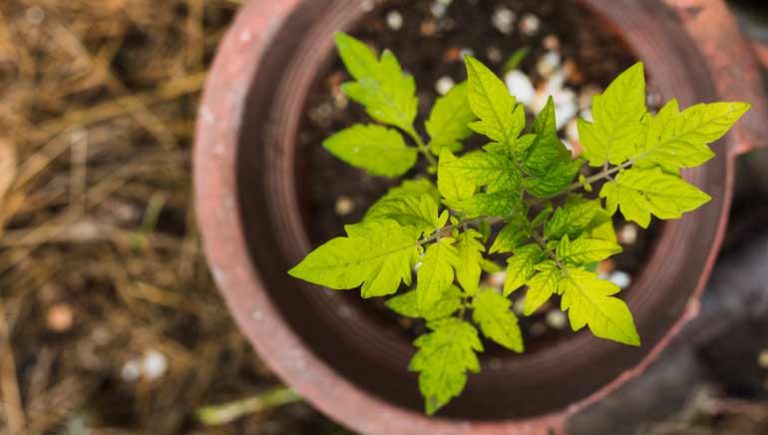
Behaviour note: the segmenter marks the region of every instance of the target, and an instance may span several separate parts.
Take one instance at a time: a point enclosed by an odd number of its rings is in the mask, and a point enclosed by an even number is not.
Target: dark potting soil
[[[413,74],[417,82],[420,110],[416,126],[421,126],[438,94],[436,83],[440,81],[462,82],[466,76],[462,54],[471,53],[499,73],[503,73],[505,63],[516,51],[524,47],[530,50],[518,68],[526,74],[540,93],[545,92],[550,72],[538,65],[553,52],[560,56],[557,68],[567,74],[564,89],[556,92],[574,92],[582,102],[581,113],[588,109],[583,102],[591,103],[590,92],[603,89],[620,73],[635,62],[627,47],[615,36],[599,26],[595,19],[572,0],[507,0],[494,2],[478,0],[433,0],[407,1],[389,1],[374,9],[352,33],[380,51],[387,47],[397,55],[404,69]],[[338,160],[322,148],[321,143],[332,134],[357,122],[372,122],[358,105],[347,101],[340,90],[340,84],[349,78],[335,52],[331,63],[319,73],[305,106],[305,118],[298,134],[299,155],[306,156],[301,169],[305,171],[309,204],[307,223],[313,243],[317,245],[344,233],[343,226],[360,220],[369,206],[400,180],[373,177]],[[601,265],[601,271],[626,283],[639,273],[650,251],[656,229],[643,230],[619,220],[616,227],[626,251]],[[528,352],[572,335],[566,319],[553,301],[532,317],[520,317]],[[382,299],[362,302],[364,309],[381,321],[401,325],[404,332],[411,336],[424,330],[422,323],[397,317],[384,306]],[[424,166],[417,166],[408,176],[425,175]],[[473,138],[468,147],[482,145],[481,138]],[[569,138],[567,127],[562,130],[562,138]],[[349,292],[348,297],[358,299],[357,292]],[[525,292],[520,290],[514,298],[520,298]]]

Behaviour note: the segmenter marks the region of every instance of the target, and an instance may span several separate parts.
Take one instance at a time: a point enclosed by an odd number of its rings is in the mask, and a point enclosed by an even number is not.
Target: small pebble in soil
[[[47,311],[46,318],[46,322],[49,330],[60,333],[69,331],[72,327],[74,323],[74,312],[70,305],[62,303],[51,306]]]
[[[563,65],[563,71],[568,82],[572,84],[578,85],[584,82],[584,77],[581,71],[578,67],[576,63],[573,59],[567,59]]]
[[[142,361],[142,373],[147,380],[155,380],[160,378],[166,373],[168,366],[168,361],[164,354],[154,350],[147,352]]]
[[[454,81],[451,77],[447,76],[442,76],[444,77],[439,78],[435,84],[435,89],[438,94],[442,96],[447,94],[455,85]]]
[[[499,272],[493,273],[488,275],[487,283],[491,287],[500,290],[503,288],[506,278],[506,272],[502,271],[503,272]]]
[[[569,120],[565,127],[565,134],[567,140],[573,143],[579,143],[578,122],[574,117],[573,119]]]
[[[474,51],[470,48],[465,47],[460,50],[460,59],[462,59],[462,60],[466,58],[466,56],[474,56]]]
[[[637,226],[631,223],[623,226],[617,235],[618,241],[622,244],[627,245],[631,245],[635,243],[637,239],[638,231]]]
[[[576,101],[577,97],[574,91],[568,88],[565,88],[554,94],[553,97],[555,103],[555,107],[557,122],[557,129],[560,130],[572,119],[578,115],[578,109]]]
[[[559,53],[555,51],[550,50],[541,57],[537,63],[536,70],[542,77],[547,78],[551,77],[558,69],[560,65],[561,61],[561,57]]]
[[[362,11],[368,12],[372,11],[375,7],[376,5],[374,0],[364,0],[360,3]]]
[[[431,20],[426,20],[421,23],[420,28],[420,34],[425,37],[430,37],[434,36],[436,29],[435,22]]]
[[[626,289],[630,285],[632,280],[629,274],[623,271],[617,270],[610,274],[608,279],[622,289]]]
[[[43,23],[46,17],[45,11],[41,8],[37,6],[33,6],[25,9],[25,17],[28,22],[33,25],[39,25]]]
[[[490,46],[487,50],[486,54],[489,60],[494,63],[498,63],[502,61],[503,57],[502,51],[498,48],[494,46]]]
[[[430,11],[434,17],[439,18],[441,18],[446,14],[448,5],[443,2],[437,1],[436,1],[432,3],[430,7]]]
[[[767,349],[763,349],[759,352],[758,359],[758,364],[761,368],[766,369],[768,369],[768,347]]]
[[[585,109],[580,111],[580,117],[589,122],[593,122],[594,120],[592,113],[591,108],[589,109]]]
[[[545,323],[541,322],[536,322],[531,325],[531,326],[529,330],[530,335],[535,338],[544,335],[547,331],[547,327]]]
[[[529,77],[523,72],[519,70],[512,70],[505,74],[505,82],[510,94],[515,96],[520,103],[527,107],[531,104],[536,96],[536,91]]]
[[[446,50],[443,54],[443,61],[450,63],[458,61],[461,59],[461,47],[453,46]]]
[[[131,359],[124,364],[121,370],[121,377],[124,381],[129,382],[133,382],[139,379],[142,373],[142,365],[141,360],[135,359]]]
[[[331,125],[333,112],[333,107],[328,103],[323,103],[318,106],[310,111],[309,115],[312,120],[317,124],[322,127],[328,127]]]
[[[547,35],[543,40],[543,45],[546,50],[551,51],[559,51],[560,49],[560,41],[558,37],[554,35]]]
[[[525,298],[523,297],[517,298],[519,299],[514,300],[513,307],[513,311],[518,314],[522,314],[524,311],[525,302]]]
[[[341,195],[336,201],[335,206],[335,210],[338,216],[346,216],[353,212],[355,208],[354,202],[349,197]]]
[[[533,36],[539,32],[541,25],[541,21],[536,15],[530,14],[526,14],[521,18],[520,23],[520,29],[523,34],[527,36]]]
[[[492,23],[494,27],[500,32],[506,35],[510,35],[514,30],[514,24],[516,17],[515,12],[505,6],[499,6],[494,10],[492,17]]]
[[[395,10],[388,12],[386,18],[386,22],[388,27],[392,30],[397,31],[401,29],[403,25],[403,17],[401,13]]]
[[[598,275],[605,277],[609,276],[616,268],[615,262],[611,259],[607,259],[599,263],[597,269]]]
[[[548,311],[546,318],[546,322],[551,328],[555,329],[560,330],[564,329],[567,324],[567,317],[562,311],[555,309]]]

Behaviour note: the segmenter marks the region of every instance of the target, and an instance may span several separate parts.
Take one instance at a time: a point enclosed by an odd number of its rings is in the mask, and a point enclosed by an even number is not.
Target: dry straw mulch
[[[96,428],[98,433],[185,433],[205,429],[195,418],[195,410],[204,405],[246,398],[279,384],[257,359],[231,321],[209,278],[195,227],[190,188],[190,150],[198,97],[217,43],[239,5],[237,0],[3,0],[0,4],[0,395],[0,433],[91,433],[82,428]],[[303,403],[248,417],[216,430],[222,433],[289,433],[328,425]]]

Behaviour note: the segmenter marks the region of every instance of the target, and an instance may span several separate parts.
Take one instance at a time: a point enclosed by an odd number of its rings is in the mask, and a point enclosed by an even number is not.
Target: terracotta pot
[[[435,418],[424,417],[415,375],[406,369],[413,348],[402,336],[376,324],[346,298],[290,278],[285,271],[312,249],[302,220],[294,139],[305,99],[316,74],[332,54],[332,32],[352,27],[365,10],[359,0],[251,0],[242,10],[221,47],[207,85],[199,115],[194,162],[197,209],[210,268],[236,320],[263,359],[292,387],[320,410],[345,425],[360,432],[398,434],[534,433],[563,430],[569,417],[610,393],[649,365],[685,323],[698,312],[699,298],[721,244],[731,198],[734,156],[753,147],[768,136],[763,91],[754,60],[733,19],[720,0],[584,0],[580,2],[594,13],[597,22],[615,29],[649,69],[665,98],[677,97],[683,105],[716,99],[752,101],[756,107],[727,139],[715,145],[718,156],[705,167],[687,172],[685,176],[713,195],[712,203],[682,220],[665,225],[655,249],[627,298],[643,339],[643,347],[634,350],[580,333],[536,353],[514,356],[483,367],[482,374],[472,376],[464,394]]]

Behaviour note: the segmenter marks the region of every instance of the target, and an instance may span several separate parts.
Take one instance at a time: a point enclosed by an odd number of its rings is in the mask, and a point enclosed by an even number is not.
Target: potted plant
[[[407,339],[385,327],[367,309],[345,297],[298,284],[284,273],[310,250],[300,186],[307,175],[296,171],[303,157],[297,153],[296,136],[304,101],[318,71],[330,55],[334,31],[351,26],[365,11],[358,2],[288,2],[253,2],[244,10],[223,46],[201,106],[195,164],[198,207],[211,269],[239,323],[266,361],[290,384],[322,410],[346,424],[363,432],[432,433],[501,432],[516,429],[561,428],[568,416],[605,395],[647,365],[695,310],[695,302],[708,274],[721,237],[731,178],[730,151],[759,139],[763,126],[747,117],[729,149],[723,142],[715,146],[719,156],[702,169],[686,172],[687,179],[714,197],[706,208],[688,218],[662,227],[654,250],[626,298],[644,345],[634,351],[580,334],[528,355],[485,361],[482,373],[471,380],[463,394],[436,417],[423,417],[415,376],[406,369],[413,352]],[[646,64],[662,96],[679,97],[686,105],[696,100],[711,100],[713,71],[720,63],[694,49],[706,35],[697,28],[719,14],[717,2],[697,11],[678,11],[690,28],[688,33],[672,25],[676,21],[665,4],[649,3],[639,10],[633,2],[583,2],[586,7],[606,22],[624,29],[623,39]],[[740,65],[742,80],[721,85],[720,100],[751,99],[759,115],[764,108],[751,58],[741,56],[729,65]],[[716,55],[726,57],[743,48],[738,37],[729,49]],[[726,32],[737,33],[726,15]]]

